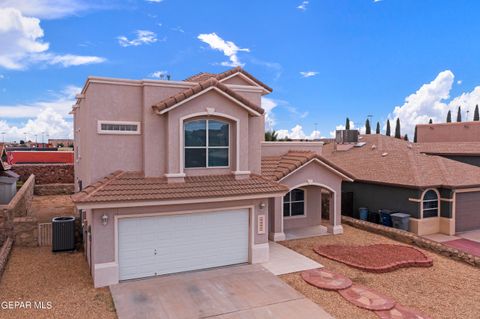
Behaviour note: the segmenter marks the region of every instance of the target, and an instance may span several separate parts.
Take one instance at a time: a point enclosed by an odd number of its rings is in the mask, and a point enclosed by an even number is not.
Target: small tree
[[[480,121],[480,117],[478,103],[475,108],[474,115],[474,116],[473,120],[476,121]]]
[[[376,134],[380,134],[381,133],[380,128],[380,124],[377,120],[376,130]]]
[[[348,117],[346,119],[345,128],[346,130],[350,130],[350,121]]]
[[[371,134],[371,129],[369,119],[367,118],[365,125],[365,133],[367,134]]]
[[[462,122],[461,109],[460,105],[458,108],[457,115],[457,120],[455,121],[459,122]]]
[[[395,138],[396,138],[400,139],[401,137],[400,119],[398,118],[397,117],[395,132]]]
[[[414,143],[418,142],[417,141],[417,126],[415,126],[414,135]]]
[[[433,124],[433,121],[430,117],[429,122],[429,124]]]
[[[265,141],[277,141],[278,139],[278,133],[274,130],[270,131],[266,131],[265,134]]]
[[[451,122],[451,111],[449,110],[447,114],[446,122],[449,123]]]
[[[386,134],[387,136],[391,136],[391,133],[390,122],[387,118]]]
[[[409,141],[408,134],[405,134],[404,136],[404,140],[407,141]]]

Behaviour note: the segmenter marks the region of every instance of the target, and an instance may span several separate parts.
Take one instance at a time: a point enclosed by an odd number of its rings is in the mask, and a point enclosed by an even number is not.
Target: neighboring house
[[[323,145],[323,156],[340,168],[349,173],[355,178],[355,183],[344,183],[342,189],[344,197],[351,199],[351,211],[344,210],[345,214],[357,214],[359,207],[366,207],[371,211],[377,211],[381,209],[388,209],[407,213],[411,215],[410,227],[412,232],[422,235],[440,232],[446,234],[452,235],[459,232],[480,228],[480,215],[478,209],[480,205],[480,168],[438,156],[423,154],[413,143],[387,136],[374,134],[375,135],[362,135],[356,143],[341,145],[334,143]]]
[[[68,147],[73,146],[74,140],[72,139],[48,139],[48,144],[52,146],[53,147]]]
[[[422,153],[441,156],[468,164],[480,166],[480,122],[476,121],[472,122],[459,122],[432,124],[417,125],[417,141],[416,146]]]
[[[32,148],[28,149],[24,147],[18,147],[16,148],[8,148],[7,152],[9,156],[9,160],[12,165],[15,164],[73,164],[74,156],[72,151],[57,151],[56,149],[52,150],[41,150],[39,152],[36,148]]]
[[[322,143],[264,143],[264,111],[261,107],[261,97],[272,89],[239,67],[219,74],[201,73],[182,81],[131,80],[89,77],[73,109],[74,123],[76,193],[73,197],[76,207],[82,211],[86,254],[96,287],[114,284],[122,280],[249,262],[258,264],[269,259],[269,240],[285,239],[285,230],[292,227],[317,226],[322,222],[319,195],[324,193],[330,206],[328,220],[323,222],[331,232],[341,233],[341,181],[352,179],[321,157]],[[306,156],[286,153],[305,150],[316,154]]]

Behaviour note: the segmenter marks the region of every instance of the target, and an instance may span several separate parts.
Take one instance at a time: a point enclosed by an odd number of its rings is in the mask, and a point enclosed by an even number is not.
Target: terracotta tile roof
[[[160,112],[161,111],[169,108],[179,103],[192,96],[212,87],[215,87],[219,89],[256,112],[261,114],[265,113],[263,109],[257,105],[229,88],[225,85],[221,83],[215,78],[210,78],[194,86],[169,97],[152,106],[153,109]]]
[[[445,155],[480,155],[480,142],[430,142],[426,143],[414,143],[415,146],[420,152],[428,154]]]
[[[228,77],[239,72],[241,73],[271,93],[274,90],[268,86],[240,67],[236,67],[231,69],[224,72],[218,74],[202,72],[189,77],[183,81],[192,82],[201,82],[206,80],[210,78],[214,78],[220,81],[223,79]]]
[[[460,188],[480,186],[480,168],[439,156],[422,154],[412,143],[399,139],[382,135],[361,135],[361,142],[367,142],[363,147],[355,147],[347,151],[335,151],[334,143],[325,144],[322,151],[323,156],[352,175],[356,181],[361,181],[418,188],[437,187]]]
[[[262,171],[262,176],[269,179],[274,181],[278,181],[289,174],[302,166],[311,160],[315,158],[330,166],[344,175],[349,176],[349,174],[334,164],[322,157],[317,155],[315,152],[307,151],[298,151],[292,150],[281,156],[266,156],[262,157],[261,169]]]
[[[288,191],[287,187],[278,183],[268,180],[260,176],[253,174],[248,178],[238,180],[232,175],[220,175],[196,176],[186,177],[184,182],[172,183],[167,183],[167,179],[163,177],[145,177],[141,172],[130,172],[116,171],[72,196],[74,203],[92,203],[122,201],[144,201],[152,200],[161,201],[199,199],[225,197],[231,197],[279,193],[284,193]]]

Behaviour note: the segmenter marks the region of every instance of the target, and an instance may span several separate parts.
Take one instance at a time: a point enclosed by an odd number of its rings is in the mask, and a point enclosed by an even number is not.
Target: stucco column
[[[269,216],[271,217],[269,221],[271,224],[269,228],[270,229],[269,236],[269,240],[274,241],[281,241],[286,239],[283,227],[283,204],[282,197],[277,197],[270,201],[274,204],[269,206],[270,212]]]
[[[329,233],[335,234],[339,234],[343,233],[343,228],[341,224],[341,193],[334,194],[333,192],[330,192],[329,199],[329,221],[327,227]]]

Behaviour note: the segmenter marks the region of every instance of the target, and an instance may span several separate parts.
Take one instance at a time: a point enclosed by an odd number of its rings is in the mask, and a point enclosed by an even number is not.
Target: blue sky
[[[221,72],[234,65],[240,65],[273,88],[274,92],[264,98],[264,105],[268,110],[268,125],[292,137],[310,137],[327,136],[349,116],[355,126],[361,129],[367,116],[372,115],[372,122],[401,119],[403,131],[411,136],[415,123],[444,120],[447,111],[462,106],[463,115],[472,117],[474,104],[480,103],[480,50],[478,13],[480,5],[479,1],[419,0],[371,0],[197,1],[162,0],[157,1],[0,0],[0,130],[6,133],[6,139],[32,138],[44,132],[53,138],[71,134],[71,119],[67,112],[73,103],[73,97],[89,75],[140,79],[153,78],[161,72],[167,72],[175,80],[181,80],[200,71]]]

